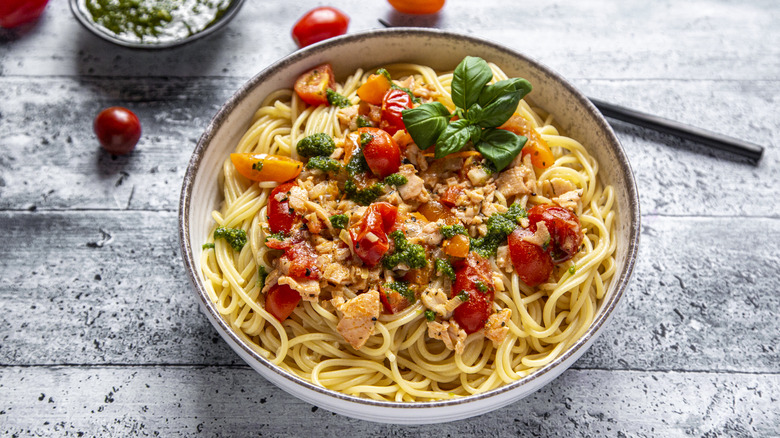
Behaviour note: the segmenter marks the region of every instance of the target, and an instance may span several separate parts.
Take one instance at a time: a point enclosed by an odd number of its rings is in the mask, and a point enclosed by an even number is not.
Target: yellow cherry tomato
[[[267,182],[265,181],[282,182],[288,181],[298,176],[303,168],[303,163],[289,157],[265,154],[239,153],[232,153],[230,157],[237,171],[243,176],[253,181]]]
[[[383,99],[386,93],[391,87],[391,82],[383,74],[373,74],[367,79],[365,83],[360,86],[357,91],[357,95],[364,101],[374,105],[382,105]]]
[[[526,119],[515,113],[509,120],[499,127],[499,129],[505,129],[518,135],[527,137],[528,140],[523,148],[522,153],[523,156],[530,154],[532,163],[536,168],[544,169],[551,166],[555,160],[553,153],[547,143],[537,131],[533,129]]]

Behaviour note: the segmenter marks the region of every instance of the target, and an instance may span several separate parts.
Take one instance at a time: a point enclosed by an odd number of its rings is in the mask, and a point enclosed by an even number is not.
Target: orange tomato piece
[[[357,91],[357,95],[364,101],[374,105],[382,105],[383,99],[388,90],[391,88],[391,83],[387,78],[387,77],[381,74],[373,74],[367,79],[365,83],[360,86]]]
[[[468,255],[470,246],[470,241],[468,237],[462,234],[458,234],[449,239],[444,241],[443,248],[444,253],[454,257],[465,257]]]
[[[499,127],[499,129],[504,129],[519,135],[527,137],[528,141],[521,152],[523,156],[530,154],[532,163],[536,168],[544,169],[551,166],[555,160],[554,156],[550,148],[546,142],[536,130],[532,128],[525,118],[515,113],[509,120]]]
[[[410,14],[432,14],[437,12],[444,6],[445,0],[388,0],[392,7],[400,12]]]
[[[299,175],[303,167],[303,163],[289,157],[265,154],[239,153],[232,153],[230,157],[237,171],[243,176],[253,181],[257,181],[264,182],[268,181],[277,182],[283,182],[291,180]]]

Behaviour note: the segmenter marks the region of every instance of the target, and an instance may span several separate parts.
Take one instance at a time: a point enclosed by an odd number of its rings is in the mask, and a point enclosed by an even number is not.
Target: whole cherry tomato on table
[[[400,148],[387,131],[376,128],[365,127],[358,130],[359,137],[361,141],[365,134],[370,136],[370,141],[362,145],[362,150],[368,166],[373,173],[381,178],[384,178],[398,171],[401,164]]]
[[[308,12],[302,17],[298,21],[293,28],[292,34],[293,38],[299,47],[304,47],[326,39],[345,34],[350,20],[348,16],[336,8],[328,7],[318,7]]]
[[[0,3],[0,27],[11,28],[33,21],[41,15],[49,0],[2,0]]]
[[[109,107],[98,114],[94,121],[93,126],[94,131],[102,147],[110,153],[120,155],[129,153],[133,150],[141,136],[141,125],[137,116],[131,111],[122,107]]]
[[[288,318],[301,300],[301,295],[287,285],[275,284],[266,294],[265,305],[265,309],[281,322]]]
[[[388,0],[392,7],[400,12],[410,14],[432,14],[438,12],[444,5],[446,0]]]
[[[359,222],[349,229],[349,233],[353,243],[356,255],[369,267],[375,266],[381,259],[389,248],[389,243],[388,234],[394,229],[397,216],[397,207],[385,202],[378,202],[370,205],[366,210]]]
[[[328,105],[327,90],[332,87],[335,82],[335,77],[331,65],[326,63],[316,67],[302,74],[296,81],[294,85],[294,90],[303,101],[310,105]]]
[[[466,294],[468,298],[454,310],[453,316],[460,327],[469,334],[476,332],[482,328],[492,312],[492,305],[494,297],[494,287],[491,276],[490,262],[473,251],[468,254],[466,259],[455,263],[455,272],[456,278],[452,286],[451,296],[454,298],[462,293]]]
[[[382,122],[380,126],[387,131],[390,135],[394,135],[397,131],[405,128],[402,116],[403,109],[404,110],[413,108],[412,100],[409,94],[404,91],[396,89],[390,89],[384,96],[382,102],[382,107],[381,112]]]

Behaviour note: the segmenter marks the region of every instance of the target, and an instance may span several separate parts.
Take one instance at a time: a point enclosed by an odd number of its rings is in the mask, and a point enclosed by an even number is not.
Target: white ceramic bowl
[[[325,409],[349,416],[372,421],[409,424],[445,422],[475,416],[504,406],[530,394],[557,377],[585,352],[603,329],[629,283],[638,248],[640,219],[638,197],[632,171],[622,148],[607,122],[585,96],[553,71],[516,51],[474,37],[436,30],[407,28],[380,30],[350,35],[326,41],[296,52],[274,64],[251,79],[224,105],[211,122],[195,149],[184,179],[180,202],[179,219],[182,256],[197,298],[208,318],[227,343],[252,367],[267,379],[294,396]],[[267,94],[281,88],[292,88],[294,81],[301,72],[325,62],[332,63],[338,81],[358,68],[365,69],[396,62],[414,62],[429,65],[438,70],[452,70],[467,55],[479,56],[498,65],[511,77],[524,77],[533,84],[534,90],[528,97],[537,105],[555,114],[558,126],[584,144],[600,163],[600,178],[616,190],[618,215],[617,228],[617,272],[591,326],[581,339],[557,359],[528,377],[482,394],[446,401],[411,403],[381,402],[346,395],[320,387],[285,372],[257,354],[242,341],[219,315],[207,294],[198,261],[212,221],[210,213],[221,202],[217,181],[221,163],[232,150],[249,125],[251,117]]]

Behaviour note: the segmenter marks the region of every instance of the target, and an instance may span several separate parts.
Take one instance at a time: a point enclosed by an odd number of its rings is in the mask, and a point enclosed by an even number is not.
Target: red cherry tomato
[[[281,322],[288,318],[297,306],[301,299],[300,293],[292,289],[287,285],[276,284],[266,293],[265,309]]]
[[[289,182],[278,186],[272,190],[268,200],[266,212],[270,228],[272,233],[280,233],[289,234],[292,229],[294,223],[297,216],[295,212],[290,207],[287,198],[287,193],[297,183],[293,182]],[[282,194],[281,197],[276,195]]]
[[[439,200],[440,203],[450,208],[456,206],[456,202],[459,197],[463,191],[461,187],[457,186],[450,186],[441,196]]]
[[[412,100],[408,93],[395,89],[391,89],[384,95],[382,103],[381,116],[382,120],[379,125],[391,135],[394,135],[398,130],[405,129],[402,117],[402,110],[413,108]]]
[[[306,103],[310,105],[328,105],[327,93],[327,89],[332,88],[335,81],[335,77],[331,65],[326,63],[316,67],[302,74],[296,81],[294,85],[294,89],[300,98]]]
[[[289,259],[289,268],[288,275],[293,278],[298,279],[306,279],[317,280],[320,276],[320,272],[316,265],[317,255],[310,243],[307,240],[290,246],[285,252],[283,258]]]
[[[42,14],[49,0],[2,0],[0,3],[0,27],[7,28],[12,28],[35,20]]]
[[[549,205],[538,205],[531,208],[528,212],[528,217],[530,224],[529,228],[532,232],[536,230],[536,223],[542,221],[544,222],[551,236],[551,240],[548,250],[552,258],[553,263],[557,264],[571,259],[579,250],[582,240],[581,226],[578,217],[570,211],[561,207]]]
[[[349,229],[350,236],[354,245],[355,252],[365,265],[372,267],[378,263],[387,251],[389,247],[389,242],[387,234],[391,232],[394,228],[397,216],[397,207],[385,202],[378,202],[370,205],[366,210],[359,222]],[[370,232],[373,236],[369,237]]]
[[[508,242],[511,260],[515,270],[522,281],[532,287],[536,286],[546,281],[552,272],[553,268],[553,262],[551,257],[542,247],[524,240],[523,237],[529,236],[533,235],[533,231],[519,227],[512,233],[508,236]]]
[[[390,314],[395,314],[407,308],[410,304],[408,300],[403,295],[396,291],[388,288],[385,288],[380,285],[380,299],[386,312]]]
[[[298,21],[293,28],[292,33],[293,38],[299,47],[303,47],[326,39],[345,34],[350,20],[348,16],[339,10],[331,7],[318,7],[308,12],[302,17]]]
[[[371,140],[362,146],[362,150],[368,166],[373,173],[381,178],[384,178],[398,171],[401,164],[400,149],[398,145],[386,131],[376,128],[365,127],[359,128],[358,133],[362,139],[364,133],[371,136]]]
[[[100,112],[94,121],[93,126],[94,131],[102,147],[107,151],[113,154],[121,155],[130,153],[133,150],[141,136],[141,125],[137,116],[131,111],[122,107],[110,107]]]
[[[453,284],[451,293],[453,298],[462,293],[466,293],[468,297],[467,301],[456,308],[453,315],[459,326],[469,334],[476,332],[482,328],[492,312],[492,304],[494,296],[494,286],[492,280],[490,262],[474,252],[470,252],[465,260],[461,260],[454,265],[456,278]]]

